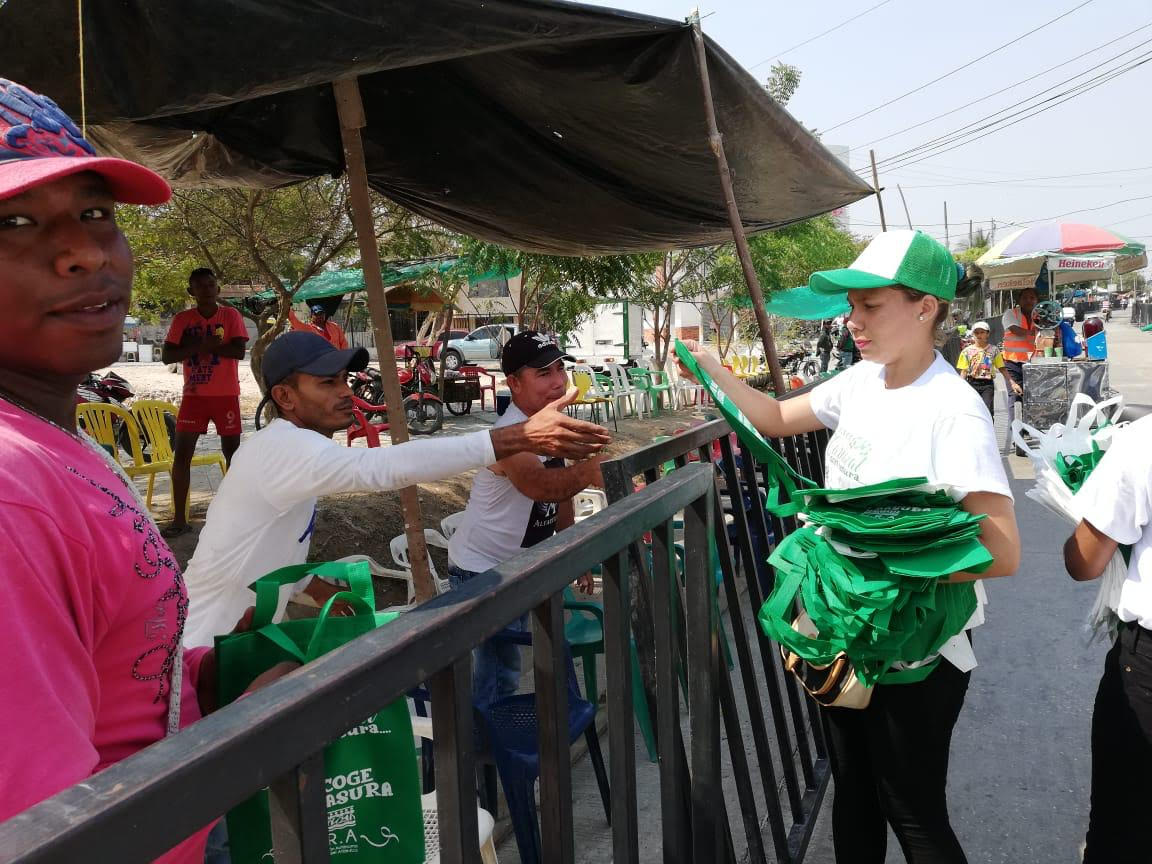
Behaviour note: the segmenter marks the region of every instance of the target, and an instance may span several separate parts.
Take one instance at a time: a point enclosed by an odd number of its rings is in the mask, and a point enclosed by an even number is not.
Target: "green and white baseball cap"
[[[896,285],[901,285],[950,301],[954,299],[957,285],[957,267],[949,251],[938,241],[918,230],[899,230],[877,234],[850,267],[813,273],[809,282],[809,288],[816,293],[833,294]]]

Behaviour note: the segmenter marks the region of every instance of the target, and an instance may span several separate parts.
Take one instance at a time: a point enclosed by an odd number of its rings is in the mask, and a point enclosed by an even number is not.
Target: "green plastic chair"
[[[600,603],[589,600],[578,600],[570,587],[566,587],[564,593],[564,608],[572,613],[565,624],[565,636],[569,644],[574,659],[580,659],[584,680],[585,697],[598,711],[599,703],[597,668],[597,655],[605,654],[604,641],[603,609]],[[647,749],[649,760],[654,763],[658,761],[653,726],[641,680],[638,654],[634,640],[630,639],[629,643],[632,680],[633,711]]]
[[[660,415],[660,408],[659,401],[654,394],[651,379],[647,370],[636,368],[628,368],[627,373],[633,387],[642,394],[648,405],[651,413],[655,416]]]

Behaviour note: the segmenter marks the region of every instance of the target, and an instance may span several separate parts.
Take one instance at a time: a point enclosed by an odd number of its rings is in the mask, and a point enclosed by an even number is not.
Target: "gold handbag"
[[[865,709],[871,701],[872,687],[864,685],[860,680],[847,656],[842,651],[831,663],[821,666],[813,665],[786,648],[781,647],[781,651],[786,669],[794,675],[808,694],[822,706],[856,709]],[[797,632],[810,637],[818,636],[818,632],[807,614],[802,614],[793,621],[793,627]]]

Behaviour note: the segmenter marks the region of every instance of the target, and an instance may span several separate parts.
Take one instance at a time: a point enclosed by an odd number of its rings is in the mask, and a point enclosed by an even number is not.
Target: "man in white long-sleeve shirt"
[[[190,607],[183,637],[187,646],[210,645],[216,635],[229,632],[255,598],[247,585],[268,572],[307,560],[318,496],[345,492],[394,490],[417,483],[443,479],[524,452],[580,459],[600,451],[609,439],[602,427],[570,418],[561,411],[575,395],[575,390],[523,423],[457,436],[414,441],[379,449],[339,447],[332,439],[333,433],[352,424],[352,401],[346,373],[363,369],[370,358],[364,348],[338,350],[321,337],[307,332],[290,332],[271,343],[264,357],[262,371],[266,386],[265,402],[271,401],[278,417],[240,446],[211,505],[193,557],[185,572]],[[332,593],[332,587],[319,584],[309,589],[314,597]],[[278,615],[282,615],[292,590],[282,590]]]

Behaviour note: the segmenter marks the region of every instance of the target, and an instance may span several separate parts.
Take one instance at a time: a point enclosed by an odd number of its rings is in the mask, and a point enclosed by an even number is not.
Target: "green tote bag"
[[[425,859],[420,779],[406,699],[399,699],[343,734],[325,749],[325,791],[329,848],[332,859],[347,864],[421,864]],[[372,578],[366,561],[295,565],[272,572],[251,585],[257,596],[252,630],[216,638],[220,700],[222,705],[238,699],[256,677],[284,660],[307,663],[396,617],[396,613],[375,613]],[[267,791],[263,790],[227,813],[231,861],[235,864],[265,864],[274,859]],[[309,573],[348,582],[349,590],[331,597],[317,618],[272,623],[280,586],[297,582]],[[356,610],[353,616],[332,616],[332,607],[336,601],[345,601]]]

